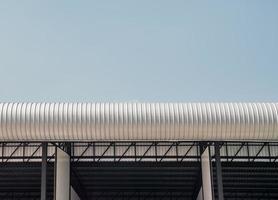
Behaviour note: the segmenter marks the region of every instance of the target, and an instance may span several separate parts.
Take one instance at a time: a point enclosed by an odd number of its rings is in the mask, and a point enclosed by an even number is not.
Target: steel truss
[[[115,162],[122,162],[126,161],[139,162],[174,162],[199,161],[200,157],[200,148],[205,145],[210,147],[213,162],[215,160],[214,151],[215,144],[219,144],[220,148],[220,156],[221,162],[230,162],[241,161],[252,162],[256,161],[261,162],[278,162],[278,142],[190,142],[186,141],[176,142],[164,141],[142,142],[138,141],[130,142],[124,141],[126,142],[71,142],[71,162],[80,162],[84,161],[88,162],[100,162],[104,161]],[[0,162],[1,164],[9,162],[41,162],[42,158],[42,143],[34,142],[22,142],[18,143],[10,142],[0,142]],[[54,162],[55,152],[56,147],[66,150],[68,143],[53,142],[48,143],[47,156],[47,162]]]

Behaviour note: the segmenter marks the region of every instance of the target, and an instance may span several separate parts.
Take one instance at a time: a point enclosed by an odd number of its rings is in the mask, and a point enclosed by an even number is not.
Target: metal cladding
[[[236,141],[249,141],[254,140],[263,141],[278,140],[278,103],[0,103],[0,141],[84,141],[143,140],[184,140],[192,140],[197,141],[201,140]]]

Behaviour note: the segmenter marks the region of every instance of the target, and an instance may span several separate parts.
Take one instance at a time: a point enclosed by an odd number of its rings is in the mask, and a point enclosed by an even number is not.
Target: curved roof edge
[[[187,140],[198,141],[202,140],[213,141],[278,141],[278,103],[0,103],[0,141],[102,141],[151,140],[156,141],[176,140],[183,141]]]

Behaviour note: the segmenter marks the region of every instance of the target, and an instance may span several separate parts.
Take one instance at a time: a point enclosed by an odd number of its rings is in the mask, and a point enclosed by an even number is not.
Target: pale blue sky
[[[92,1],[15,1],[9,0],[0,2],[0,101],[53,101],[57,102],[62,101],[173,101],[278,101],[278,1],[262,0],[207,1],[147,0],[134,1],[130,0]]]

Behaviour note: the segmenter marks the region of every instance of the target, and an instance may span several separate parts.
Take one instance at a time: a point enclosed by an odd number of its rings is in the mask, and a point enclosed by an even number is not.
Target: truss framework
[[[71,162],[78,162],[87,161],[94,162],[122,162],[126,161],[139,162],[174,162],[199,161],[200,157],[200,152],[201,146],[207,146],[211,147],[212,160],[214,161],[214,147],[216,143],[220,144],[220,154],[221,162],[234,162],[238,161],[255,162],[278,162],[278,143],[274,142],[195,142],[182,141],[178,142],[160,141],[154,141],[150,142],[70,142],[71,154]],[[42,154],[42,143],[34,142],[22,142],[18,143],[8,142],[0,142],[0,163],[3,164],[9,162],[41,162]],[[54,162],[55,152],[56,147],[66,150],[69,143],[53,142],[48,143],[48,149],[47,162]]]

